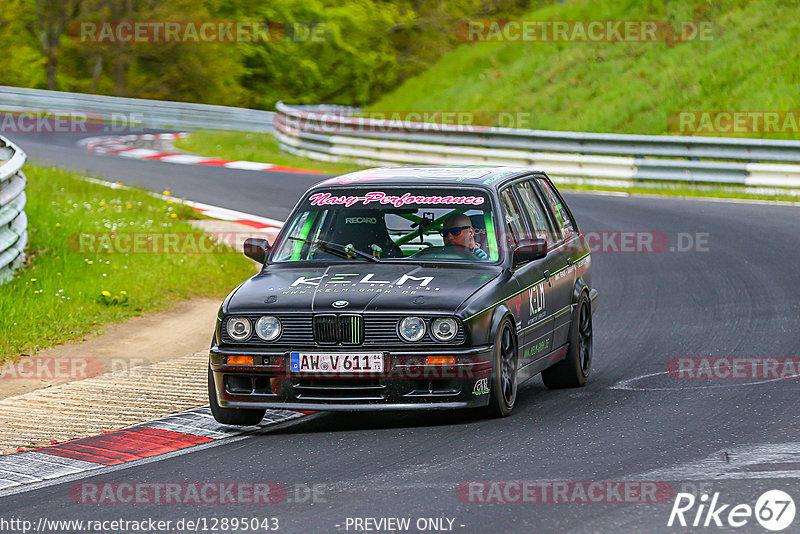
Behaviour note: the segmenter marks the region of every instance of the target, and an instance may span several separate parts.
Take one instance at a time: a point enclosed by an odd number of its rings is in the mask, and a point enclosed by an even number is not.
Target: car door
[[[554,242],[548,252],[549,263],[547,267],[548,282],[556,305],[553,317],[553,348],[557,348],[567,343],[572,317],[572,309],[575,280],[574,255],[580,248],[577,242],[579,235],[563,200],[547,178],[543,176],[536,176],[531,183],[535,188],[545,207],[547,215],[554,228]]]
[[[549,351],[552,345],[553,324],[552,319],[551,289],[546,282],[544,272],[550,259],[546,257],[539,260],[525,263],[514,268],[514,275],[519,284],[520,290],[511,304],[512,311],[516,316],[520,354],[520,367],[524,367]],[[505,243],[510,254],[521,239],[531,239],[537,237],[521,200],[515,191],[516,187],[512,186],[501,191],[500,195],[503,206],[507,238]]]

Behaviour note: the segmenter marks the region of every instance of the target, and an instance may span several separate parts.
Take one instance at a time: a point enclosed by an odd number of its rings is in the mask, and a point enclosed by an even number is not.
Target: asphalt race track
[[[648,232],[670,241],[660,252],[595,252],[594,284],[601,294],[594,320],[595,344],[592,376],[584,389],[547,391],[538,377],[521,387],[513,416],[502,420],[478,420],[468,413],[377,414],[321,414],[240,440],[82,478],[81,483],[237,482],[276,481],[289,488],[289,502],[256,505],[240,504],[75,504],[68,493],[75,480],[0,498],[0,517],[79,519],[159,519],[245,517],[277,517],[281,532],[367,532],[367,527],[355,528],[354,518],[411,518],[412,533],[419,518],[446,518],[440,530],[470,533],[521,532],[730,532],[733,527],[667,527],[676,492],[719,494],[719,503],[753,505],[764,491],[781,488],[797,500],[800,474],[800,382],[796,379],[676,379],[667,374],[669,359],[681,357],[797,358],[800,351],[800,208],[786,206],[655,198],[566,194],[583,232]],[[177,196],[269,217],[284,218],[302,191],[320,177],[145,162],[88,154],[74,146],[75,137],[11,136],[35,160],[46,160],[118,181],[172,192]],[[612,496],[600,502],[472,502],[458,485],[471,481],[652,481],[667,485],[673,492],[658,503],[620,502]],[[317,499],[298,498],[292,490],[295,485],[321,485]],[[736,532],[765,532],[753,516]],[[697,505],[685,517],[694,521]]]

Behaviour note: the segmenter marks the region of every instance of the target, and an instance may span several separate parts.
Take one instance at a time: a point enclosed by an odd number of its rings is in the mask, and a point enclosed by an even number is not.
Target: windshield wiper
[[[322,240],[313,241],[302,238],[289,236],[288,240],[299,241],[315,246],[316,246],[325,251],[336,254],[344,258],[352,258],[351,254],[355,255],[374,262],[380,262],[381,260],[374,256],[354,248],[350,245],[344,245]]]

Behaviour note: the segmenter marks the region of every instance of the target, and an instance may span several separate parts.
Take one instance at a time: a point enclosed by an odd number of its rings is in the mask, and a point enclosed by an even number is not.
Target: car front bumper
[[[384,372],[367,376],[349,375],[343,377],[308,373],[292,373],[289,369],[289,351],[265,351],[221,348],[216,346],[210,350],[210,363],[219,405],[224,408],[253,409],[289,409],[323,411],[359,411],[449,409],[478,407],[488,405],[489,397],[485,385],[490,383],[492,346],[455,350],[384,351]],[[425,365],[427,356],[454,356],[456,365]],[[227,363],[228,356],[253,356],[255,365],[231,365]],[[337,352],[353,354],[364,350],[326,350],[320,347],[303,350],[309,352]]]

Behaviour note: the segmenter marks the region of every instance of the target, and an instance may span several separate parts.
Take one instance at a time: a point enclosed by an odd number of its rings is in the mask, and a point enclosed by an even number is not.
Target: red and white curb
[[[323,174],[319,171],[293,168],[274,164],[248,161],[244,160],[227,160],[218,158],[188,154],[165,152],[153,149],[133,147],[129,145],[144,141],[173,140],[187,136],[187,133],[163,133],[159,134],[149,134],[93,137],[83,139],[77,144],[84,147],[91,153],[113,155],[121,157],[189,165],[219,166],[231,169],[261,171],[284,172],[311,174]]]
[[[103,469],[117,469],[132,462],[147,462],[161,456],[179,454],[198,447],[208,447],[217,442],[241,439],[261,429],[300,418],[312,413],[289,410],[268,410],[261,423],[252,427],[233,427],[220,424],[213,419],[209,406],[196,408],[116,431],[74,440],[35,450],[0,456],[0,496],[16,493],[81,477],[82,473]],[[247,225],[260,230],[277,230],[283,225],[281,221],[152,192],[153,196],[185,204],[210,217]],[[84,177],[88,181],[116,189],[131,189],[124,184]]]
[[[120,430],[71,441],[35,450],[0,456],[0,496],[27,490],[29,485],[40,486],[44,483],[65,477],[74,478],[82,473],[153,458],[254,433],[264,428],[304,417],[313,412],[300,412],[288,410],[268,410],[262,422],[253,427],[232,427],[223,425],[214,421],[209,406],[193,409]]]
[[[151,193],[151,195],[162,199],[184,204],[209,217],[216,219],[235,222],[260,230],[280,229],[283,225],[283,221],[259,216],[238,211],[179,198],[168,195],[156,193]],[[84,180],[114,189],[133,189],[121,183],[117,182],[111,182],[90,177],[83,177]]]
[[[278,229],[282,228],[283,222],[273,219],[261,217],[219,207],[187,200],[182,200],[181,202],[191,207],[195,210],[207,216],[217,219],[231,221],[261,230]]]

